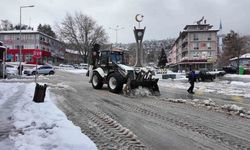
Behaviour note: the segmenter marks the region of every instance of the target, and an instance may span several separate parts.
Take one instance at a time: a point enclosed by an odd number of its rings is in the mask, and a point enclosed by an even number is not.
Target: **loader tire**
[[[109,75],[108,80],[108,87],[110,92],[115,93],[120,93],[122,91],[123,85],[123,77],[118,73],[113,73]]]
[[[93,72],[92,80],[91,80],[93,88],[96,89],[101,89],[103,86],[103,80],[101,76],[100,77],[99,73],[95,72]]]

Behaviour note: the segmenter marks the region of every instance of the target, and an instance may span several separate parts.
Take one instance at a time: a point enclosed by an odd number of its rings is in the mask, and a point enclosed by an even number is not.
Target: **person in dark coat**
[[[91,49],[91,54],[89,62],[89,71],[88,69],[89,73],[89,83],[91,83],[93,73],[93,69],[95,69],[97,64],[98,58],[99,60],[99,55],[100,45],[98,44],[94,44],[92,50]]]
[[[20,64],[17,69],[18,69],[18,75],[22,75],[23,67],[23,66],[22,64],[20,68]],[[21,70],[20,71],[20,69],[21,69]]]
[[[195,79],[196,77],[195,76],[195,72],[192,70],[191,70],[188,77],[188,82],[189,80],[190,86],[188,90],[187,89],[188,93],[193,94],[195,93],[193,92]]]

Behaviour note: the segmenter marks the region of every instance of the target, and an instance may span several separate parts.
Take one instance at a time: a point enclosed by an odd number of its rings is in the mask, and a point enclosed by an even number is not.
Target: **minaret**
[[[218,38],[218,54],[219,56],[222,55],[223,51],[223,36],[222,23],[220,19],[219,32],[217,36]]]

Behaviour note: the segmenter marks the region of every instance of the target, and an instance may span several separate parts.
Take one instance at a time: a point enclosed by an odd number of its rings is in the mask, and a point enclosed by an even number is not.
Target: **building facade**
[[[43,33],[36,31],[26,30],[22,30],[21,35],[21,41],[20,38],[20,31],[14,30],[12,31],[0,31],[0,41],[3,41],[4,44],[7,48],[7,56],[6,60],[9,61],[15,62],[19,62],[20,46],[21,48],[21,62],[25,62],[31,64],[36,64],[37,62],[40,64],[50,63],[51,64],[58,64],[64,60],[64,55],[65,51],[64,44],[56,39]],[[38,57],[38,53],[39,55],[41,57]]]
[[[65,51],[65,56],[64,54],[65,60],[64,58],[64,63],[71,64],[79,64],[83,62],[83,58],[82,60],[80,53],[79,55],[79,51],[75,50],[67,49]]]
[[[217,47],[218,49],[217,42],[217,34],[218,30],[216,30],[212,29],[213,26],[209,24],[208,25],[204,19],[204,23],[200,22],[194,25],[187,25],[184,27],[184,31],[180,32],[179,36],[174,43],[170,52],[168,53],[170,54],[169,65],[179,70],[189,70],[190,68],[195,69],[206,68],[211,69],[216,61],[217,57]]]

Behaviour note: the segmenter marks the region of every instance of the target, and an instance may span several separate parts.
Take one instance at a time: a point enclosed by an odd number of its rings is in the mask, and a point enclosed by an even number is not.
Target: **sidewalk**
[[[64,113],[59,110],[54,104],[50,95],[49,89],[47,90],[45,99],[45,103],[35,103],[32,101],[35,87],[35,83],[4,83],[0,82],[0,126],[0,143],[1,149],[10,150],[14,149],[37,150],[49,149],[66,150],[70,149],[73,150],[80,150],[84,149],[89,150],[97,150],[96,145],[85,135],[81,133],[81,129],[68,120]]]

